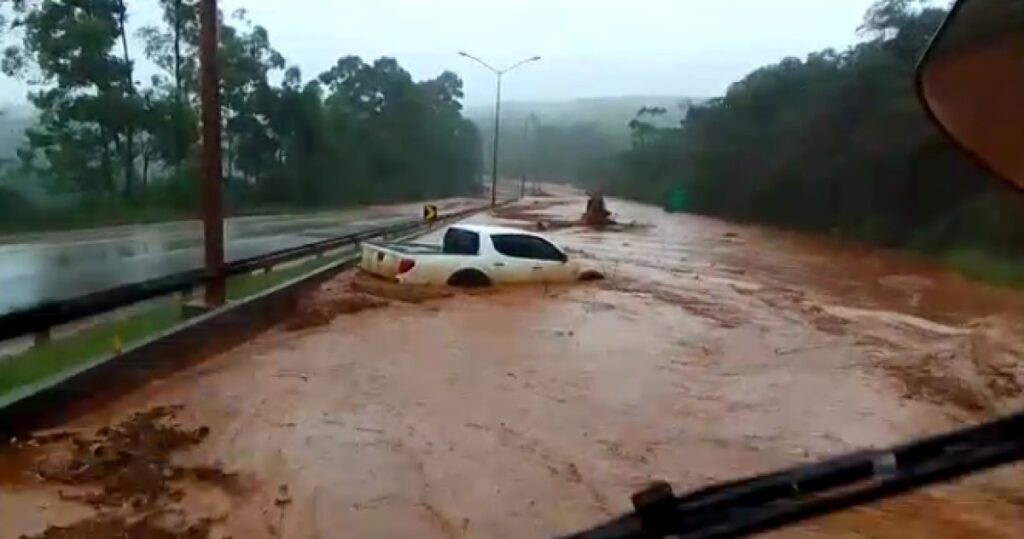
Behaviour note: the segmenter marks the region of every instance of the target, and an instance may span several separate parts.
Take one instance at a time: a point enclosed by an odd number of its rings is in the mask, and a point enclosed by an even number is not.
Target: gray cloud
[[[843,48],[857,41],[856,29],[871,0],[372,0],[220,0],[226,13],[245,7],[254,21],[268,28],[274,45],[309,78],[326,68],[342,55],[355,54],[368,58],[393,55],[418,78],[431,77],[446,69],[458,72],[466,82],[467,104],[488,103],[493,93],[493,75],[455,53],[465,49],[499,66],[539,53],[545,60],[526,67],[507,78],[506,95],[509,100],[542,100],[629,94],[657,94],[710,96],[722,93],[727,85],[757,67],[789,55],[801,56],[825,47]],[[157,21],[158,14],[153,0],[133,0],[132,27]],[[0,101],[21,99],[25,90],[22,84],[3,79],[0,83]]]

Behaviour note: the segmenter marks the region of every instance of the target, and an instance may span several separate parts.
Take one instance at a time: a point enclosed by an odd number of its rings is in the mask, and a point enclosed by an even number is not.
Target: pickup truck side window
[[[494,247],[500,253],[509,257],[550,261],[565,261],[565,255],[550,243],[543,239],[531,236],[512,234],[500,234],[491,236]]]
[[[443,241],[442,252],[446,254],[465,255],[475,255],[479,254],[480,238],[478,233],[457,228],[449,228],[445,234]]]

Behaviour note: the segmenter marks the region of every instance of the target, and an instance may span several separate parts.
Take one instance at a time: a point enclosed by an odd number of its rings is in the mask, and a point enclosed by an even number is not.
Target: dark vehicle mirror
[[[919,66],[917,76],[918,92],[927,110],[944,131],[974,158],[999,176],[1024,189],[1024,0],[958,0]]]

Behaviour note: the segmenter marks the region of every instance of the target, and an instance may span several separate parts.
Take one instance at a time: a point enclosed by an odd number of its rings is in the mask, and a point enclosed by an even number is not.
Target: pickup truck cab
[[[540,282],[564,282],[579,279],[579,266],[569,259],[563,250],[544,236],[526,231],[498,226],[459,224],[447,229],[440,244],[363,242],[360,268],[366,272],[402,283],[423,285],[484,286],[494,284]]]

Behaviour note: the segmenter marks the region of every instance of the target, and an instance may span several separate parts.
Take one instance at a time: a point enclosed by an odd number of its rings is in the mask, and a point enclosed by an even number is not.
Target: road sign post
[[[439,217],[439,213],[438,209],[436,205],[425,205],[423,208],[423,218],[426,223],[431,227],[437,221]]]

